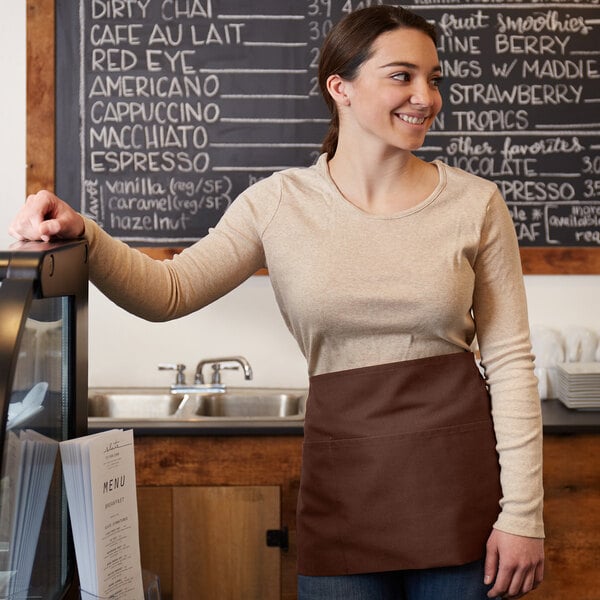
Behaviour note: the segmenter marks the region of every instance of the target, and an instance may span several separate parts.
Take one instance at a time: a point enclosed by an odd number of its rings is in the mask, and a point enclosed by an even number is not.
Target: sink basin
[[[184,398],[183,394],[172,394],[168,392],[154,389],[125,388],[117,389],[90,389],[88,396],[88,417],[96,417],[118,419],[141,419],[146,418],[159,419],[173,416]]]
[[[152,388],[95,388],[88,391],[88,416],[91,421],[101,419],[115,422],[149,420],[175,421],[273,419],[304,419],[306,390],[300,389],[239,387],[226,389],[225,393],[172,393],[167,390]]]
[[[301,414],[303,407],[301,403],[303,397],[296,393],[273,392],[269,393],[258,393],[254,392],[242,393],[238,391],[197,397],[194,409],[194,414],[199,416],[214,417],[289,417]]]

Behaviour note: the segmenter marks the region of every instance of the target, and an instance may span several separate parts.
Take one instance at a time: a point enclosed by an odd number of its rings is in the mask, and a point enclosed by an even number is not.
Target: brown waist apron
[[[302,472],[298,505],[298,570],[302,575],[333,575],[427,568],[465,564],[483,557],[486,542],[499,511],[500,488],[498,459],[487,388],[470,351],[319,375],[311,378],[305,423]]]

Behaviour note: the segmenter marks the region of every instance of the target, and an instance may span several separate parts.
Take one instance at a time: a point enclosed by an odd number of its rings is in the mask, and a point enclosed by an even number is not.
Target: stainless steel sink
[[[253,423],[262,423],[281,424],[287,422],[303,422],[307,392],[303,389],[276,388],[229,387],[222,393],[173,393],[161,388],[90,388],[88,396],[88,421],[91,426],[115,426],[119,424],[135,427],[189,427],[199,427],[208,425],[241,423],[246,426]]]
[[[296,393],[282,392],[262,392],[250,391],[245,393],[229,391],[222,394],[209,395],[197,397],[194,413],[199,416],[236,418],[245,417],[275,417],[282,418],[300,415],[303,411],[303,396]]]
[[[88,417],[96,417],[116,419],[138,419],[142,418],[161,419],[173,416],[183,400],[184,396],[180,394],[171,394],[167,391],[163,391],[155,389],[131,388],[121,388],[117,389],[90,389],[88,396]]]

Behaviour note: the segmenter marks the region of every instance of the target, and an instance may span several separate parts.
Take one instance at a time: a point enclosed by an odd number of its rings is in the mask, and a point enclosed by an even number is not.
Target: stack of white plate
[[[558,396],[561,402],[570,408],[591,410],[600,409],[600,362],[590,362],[586,363],[557,363],[558,379]]]

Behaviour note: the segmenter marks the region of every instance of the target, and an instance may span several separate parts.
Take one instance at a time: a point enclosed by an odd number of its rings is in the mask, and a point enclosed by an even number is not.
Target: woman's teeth
[[[402,120],[410,124],[422,124],[425,122],[425,118],[420,118],[401,114],[397,116]]]

